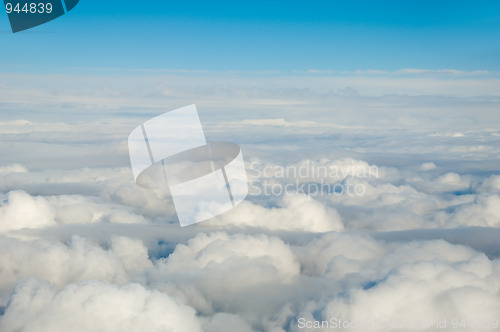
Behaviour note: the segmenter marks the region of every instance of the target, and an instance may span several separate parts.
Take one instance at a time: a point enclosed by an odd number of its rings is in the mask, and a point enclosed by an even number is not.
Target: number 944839
[[[38,3],[32,2],[34,3],[25,3],[22,7],[18,2],[15,6],[11,3],[6,3],[6,10],[8,14],[15,13],[37,14],[35,13],[41,14],[45,13],[49,14],[51,13],[53,8],[51,3]]]

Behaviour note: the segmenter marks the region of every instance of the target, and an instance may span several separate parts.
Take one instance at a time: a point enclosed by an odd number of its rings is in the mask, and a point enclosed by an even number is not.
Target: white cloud
[[[432,162],[426,162],[421,165],[421,170],[425,171],[432,170],[436,168],[437,168],[436,164]]]
[[[242,318],[237,315],[224,313],[218,313],[211,318],[204,326],[204,331],[209,332],[231,331],[246,332],[252,332],[252,329]]]
[[[166,258],[158,261],[154,270],[147,274],[150,284],[173,296],[179,297],[202,314],[210,316],[220,312],[242,315],[250,325],[259,324],[259,317],[266,317],[271,313],[269,308],[274,308],[285,298],[290,297],[285,290],[292,289],[300,277],[300,267],[290,247],[279,238],[260,234],[255,236],[239,234],[232,235],[220,233],[200,234],[189,240],[186,245],[180,244],[176,246],[175,251]]]
[[[201,234],[189,241],[187,245],[179,244],[172,255],[159,267],[167,272],[175,272],[188,275],[196,271],[207,274],[217,274],[225,270],[232,270],[234,274],[226,277],[236,280],[245,279],[245,283],[249,285],[262,282],[291,282],[293,277],[299,274],[299,267],[289,247],[280,239],[263,235],[256,236],[238,235],[231,236],[225,233],[211,233],[207,234]],[[265,270],[272,273],[258,273]],[[224,284],[224,287],[229,287],[229,284]]]
[[[245,125],[260,126],[284,127],[311,127],[319,125],[312,121],[287,121],[282,118],[277,118],[275,119],[260,119],[244,120],[240,122],[234,123],[231,125],[247,126]]]
[[[358,257],[346,259],[344,250],[331,255],[331,259],[327,265],[331,270],[326,275],[342,281],[352,280],[357,285],[344,292],[330,295],[330,300],[324,305],[312,302],[305,306],[295,319],[302,317],[308,320],[330,321],[331,318],[352,322],[389,322],[402,324],[429,321],[435,324],[446,317],[451,325],[450,318],[474,319],[469,316],[495,319],[500,309],[498,298],[500,283],[497,276],[500,268],[499,260],[491,261],[484,255],[463,247],[451,245],[442,241],[387,245],[378,244],[377,249],[372,253],[368,250],[360,255],[353,251]],[[355,330],[400,331],[401,327],[369,325]],[[300,331],[296,320],[291,331]],[[474,327],[469,327],[465,330],[476,331]],[[347,274],[339,274],[340,271],[347,271]],[[412,330],[403,326],[402,330]],[[322,253],[327,251],[317,248]],[[321,314],[312,316],[314,312]],[[359,242],[364,240],[358,237]]]
[[[130,211],[131,209],[118,204],[99,202],[99,199],[86,197],[78,195],[44,196],[32,196],[23,191],[13,191],[8,193],[7,198],[0,207],[0,232],[7,232],[27,228],[39,228],[50,227],[60,224],[85,224],[103,222],[130,224],[139,224],[147,223],[146,219],[141,215],[136,214]]]
[[[94,331],[98,332],[131,331],[154,331],[191,332],[202,331],[201,325],[195,315],[195,311],[190,307],[177,303],[171,298],[156,290],[149,290],[138,284],[130,284],[120,287],[99,282],[87,282],[67,285],[62,290],[58,291],[47,283],[33,279],[29,279],[22,282],[16,287],[7,311],[0,321],[0,329],[5,332],[22,331],[30,332],[59,331]]]
[[[33,242],[28,242],[2,237],[0,243],[2,254],[0,258],[0,291],[7,292],[11,290],[19,280],[32,276],[50,283],[59,287],[78,281],[95,279],[110,283],[123,284],[129,281],[130,277],[153,265],[148,258],[148,250],[140,240],[134,240],[122,237],[111,238],[109,251],[104,249],[87,239],[75,235],[68,244],[54,243],[42,240],[37,240]]]
[[[412,322],[427,319],[435,324],[441,319],[446,318],[459,317],[463,319],[472,319],[464,317],[480,317],[495,318],[500,309],[497,293],[499,286],[492,264],[485,256],[476,256],[470,260],[451,265],[438,261],[420,261],[416,263],[408,263],[396,268],[385,277],[384,281],[368,289],[355,289],[345,298],[338,297],[331,301],[322,313],[324,317],[341,317],[345,320],[361,320],[365,317],[370,317],[382,321],[387,320],[395,322]],[[397,331],[399,328],[390,328],[378,327],[374,331]],[[470,327],[465,330],[476,331],[475,327]]]
[[[270,230],[282,230],[312,232],[318,232],[339,231],[344,229],[341,218],[337,211],[333,208],[326,207],[309,196],[296,194],[298,195],[285,195],[282,200],[280,207],[266,208],[260,205],[247,201],[242,202],[237,208],[221,216],[207,222],[206,225],[233,227],[249,227],[260,228]]]
[[[500,247],[496,241],[500,219],[500,178],[498,170],[500,151],[498,105],[498,73],[406,69],[395,72],[372,71],[344,73],[320,71],[242,75],[231,73],[192,72],[134,73],[134,80],[125,80],[113,73],[98,73],[103,89],[95,86],[95,76],[6,75],[0,90],[2,164],[0,168],[0,331],[110,330],[298,331],[297,318],[325,319],[333,317],[354,318],[369,315],[384,319],[431,319],[452,315],[470,316],[499,314]],[[136,186],[130,170],[125,139],[131,130],[146,119],[187,103],[197,102],[208,140],[236,142],[241,145],[253,187],[264,181],[282,188],[288,184],[360,185],[362,195],[339,195],[330,191],[315,195],[258,194],[252,186],[252,196],[228,213],[190,228],[178,228],[172,199],[160,192]],[[251,166],[255,160],[259,170],[307,169],[306,175],[257,174]],[[333,169],[335,174],[311,174],[311,167]],[[356,174],[371,167],[377,168],[376,174]]]
[[[9,192],[7,203],[6,201],[0,208],[0,232],[25,228],[38,228],[56,225],[55,218],[55,210],[44,197],[33,197],[26,193],[21,191]]]
[[[56,211],[56,222],[63,224],[81,224],[101,222],[123,223],[124,224],[133,223],[138,224],[147,223],[146,219],[143,216],[132,213],[122,206],[115,204],[109,204],[102,203],[90,198],[77,195],[69,196],[65,195],[63,196],[49,197],[49,201],[54,207]]]
[[[0,168],[0,173],[27,173],[28,171],[28,169],[24,166],[20,164],[11,164],[13,165],[9,165],[1,167]]]
[[[478,189],[479,192],[494,193],[499,193],[500,195],[500,175],[493,175],[482,182],[480,187]]]
[[[453,221],[461,225],[479,226],[488,227],[500,227],[500,195],[481,195],[476,197],[474,202],[472,203],[461,206],[457,209],[456,213],[451,216]]]

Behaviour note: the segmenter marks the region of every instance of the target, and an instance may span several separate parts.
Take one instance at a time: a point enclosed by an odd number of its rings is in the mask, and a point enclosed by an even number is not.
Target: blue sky
[[[147,2],[81,0],[79,5],[67,15],[37,28],[17,34],[11,34],[6,13],[0,15],[0,36],[2,46],[0,70],[6,72],[49,72],[91,68],[223,70],[286,70],[327,69],[337,71],[361,69],[395,70],[405,68],[480,70],[500,70],[500,1],[313,1],[301,2],[237,1],[202,2],[184,1],[153,1]]]

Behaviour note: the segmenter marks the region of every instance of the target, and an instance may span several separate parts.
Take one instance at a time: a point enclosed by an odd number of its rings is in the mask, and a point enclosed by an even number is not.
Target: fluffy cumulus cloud
[[[235,209],[206,222],[183,229],[178,228],[169,198],[133,185],[122,173],[100,168],[62,172],[62,177],[18,166],[5,167],[6,190],[0,210],[0,314],[0,331],[56,331],[69,329],[85,331],[133,331],[146,328],[153,331],[313,331],[318,323],[324,327],[347,322],[359,330],[390,331],[421,330],[447,320],[448,327],[456,318],[470,322],[463,330],[475,331],[473,319],[494,324],[500,310],[500,257],[497,243],[481,246],[479,236],[500,225],[498,175],[481,176],[440,166],[416,162],[403,167],[383,166],[352,158],[325,158],[278,164],[259,159],[261,166],[270,165],[266,173],[252,179],[250,185],[271,185],[292,188],[279,194],[253,193]],[[451,236],[441,239],[444,229],[487,228],[461,244],[464,238]],[[416,233],[384,232],[427,228],[426,240]],[[307,167],[330,171],[325,175],[304,173]],[[307,192],[305,185],[324,185],[319,192]],[[343,191],[348,185],[363,188],[360,193]],[[62,187],[51,187],[55,181]]]
[[[222,226],[227,225],[245,227],[253,227],[271,230],[283,230],[313,232],[322,232],[340,230],[344,228],[341,218],[335,208],[326,206],[315,200],[309,196],[303,194],[285,195],[280,202],[280,206],[269,208],[247,201],[242,202],[238,208],[220,217],[206,223],[210,225]]]
[[[159,288],[170,294],[181,297],[193,306],[202,314],[211,316],[219,311],[237,315],[243,313],[254,315],[258,313],[263,316],[267,315],[269,294],[273,294],[278,298],[282,299],[284,295],[284,289],[291,287],[295,284],[300,276],[300,266],[289,245],[285,243],[279,238],[266,236],[262,234],[257,236],[238,234],[219,233],[201,234],[188,241],[187,245],[179,244],[168,258],[160,260],[156,263],[155,269],[149,273],[149,279]]]
[[[33,197],[22,191],[9,192],[7,201],[0,207],[0,231],[4,231],[27,228],[41,228],[51,226],[56,224],[55,219],[55,210],[44,197]]]
[[[177,74],[174,85],[168,82],[172,75],[145,78],[138,74],[129,87],[109,73],[99,77],[111,87],[105,91],[91,89],[79,78],[68,80],[68,88],[54,89],[55,79],[40,87],[12,73],[10,83],[0,86],[0,111],[7,117],[0,122],[0,263],[0,331],[316,331],[345,321],[358,330],[387,331],[433,330],[445,323],[448,331],[458,322],[462,331],[479,331],[478,324],[494,326],[500,317],[500,173],[500,132],[498,128],[498,90],[492,87],[497,75],[452,72],[404,71],[397,73],[347,73],[340,78],[330,73],[298,73],[296,77],[272,76],[263,86],[252,79],[223,74],[215,84],[210,73],[203,73],[193,89],[193,78]],[[127,135],[140,123],[165,111],[165,105],[185,105],[195,91],[200,98],[198,105],[207,140],[239,143],[246,161],[250,193],[246,200],[230,211],[199,224],[180,229],[171,197],[163,190],[142,188],[134,183],[128,160]]]
[[[74,324],[77,331],[112,331],[117,329],[131,331],[143,328],[154,331],[238,330],[245,331],[284,331],[315,330],[302,327],[321,322],[349,321],[353,324],[369,324],[374,331],[400,331],[402,324],[437,324],[444,318],[451,324],[451,318],[480,319],[493,323],[500,309],[498,294],[500,290],[500,261],[463,245],[454,245],[442,240],[391,242],[378,240],[365,233],[329,232],[322,235],[298,233],[283,239],[272,236],[217,232],[197,235],[183,244],[178,244],[167,257],[149,257],[147,249],[140,240],[118,237],[103,245],[80,238],[74,238],[69,246],[10,240],[3,252],[21,253],[2,264],[5,270],[22,271],[17,275],[2,274],[2,291],[13,289],[0,324],[2,331],[63,330]],[[35,266],[36,262],[45,262],[52,258],[52,266]],[[14,267],[14,262],[27,260],[26,266]],[[475,331],[470,325],[464,330]]]
[[[42,240],[37,240],[28,242],[6,237],[2,237],[0,244],[2,251],[0,258],[0,263],[2,267],[0,271],[0,291],[5,293],[11,290],[17,281],[30,277],[35,277],[46,281],[53,285],[61,287],[69,283],[85,280],[95,279],[116,284],[123,284],[129,281],[132,275],[143,270],[151,265],[148,255],[148,251],[141,241],[123,237],[113,237],[108,244],[108,249],[103,248],[92,241],[75,235],[68,243],[57,242],[53,243]]]
[[[395,331],[438,329],[437,324],[448,324],[444,328],[450,330],[457,319],[461,325],[464,319],[467,323],[462,329],[476,332],[481,324],[494,324],[500,309],[500,302],[498,298],[500,287],[500,260],[489,260],[485,255],[461,246],[451,245],[443,241],[424,242],[379,246],[377,253],[350,260],[348,265],[345,256],[332,254],[324,274],[341,281],[347,279],[346,275],[339,275],[337,270],[348,272],[353,283],[358,283],[358,287],[352,287],[346,292],[333,294],[323,303],[309,303],[298,316],[311,326],[318,321],[325,322],[323,327],[339,326],[342,320],[345,327],[356,330]],[[297,325],[292,331],[299,330]]]
[[[119,205],[102,203],[95,199],[87,197],[62,195],[54,197],[33,196],[23,191],[13,191],[8,193],[7,198],[0,207],[0,232],[4,232],[28,228],[41,228],[53,226],[60,224],[82,224],[102,222],[123,223],[145,223],[147,222],[143,216],[135,214],[128,209],[122,209]]]
[[[28,279],[20,283],[15,289],[8,309],[0,322],[0,328],[4,331],[88,331],[157,331],[190,332],[203,331],[193,309],[186,305],[178,304],[175,300],[156,290],[150,290],[138,284],[130,284],[120,287],[99,282],[87,282],[67,285],[62,290],[57,290],[49,284],[35,279]]]

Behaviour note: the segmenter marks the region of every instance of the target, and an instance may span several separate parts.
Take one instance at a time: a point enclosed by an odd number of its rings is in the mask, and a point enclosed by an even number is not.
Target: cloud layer
[[[93,77],[30,77],[10,73],[8,82],[0,85],[1,136],[0,197],[0,331],[316,331],[300,324],[335,320],[393,322],[392,326],[371,326],[373,331],[425,330],[396,324],[451,322],[454,317],[468,322],[462,330],[477,331],[477,320],[493,324],[500,311],[500,189],[497,73],[417,70],[404,70],[396,72],[361,71],[348,73],[310,72],[237,74],[233,73],[166,73],[157,76],[141,72],[129,82],[107,72],[98,78],[105,88],[96,88]],[[174,205],[168,194],[135,186],[128,163],[126,138],[130,131],[147,118],[192,102],[195,94],[209,141],[231,141],[241,145],[250,181],[250,196],[234,210],[192,227],[179,228]]]

